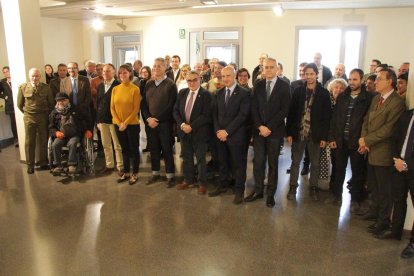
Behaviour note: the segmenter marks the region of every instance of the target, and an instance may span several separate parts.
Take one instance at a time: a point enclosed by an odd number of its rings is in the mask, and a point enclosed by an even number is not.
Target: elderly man
[[[139,80],[140,78],[140,71],[143,65],[141,60],[135,60],[133,64],[134,77],[138,78]]]
[[[38,145],[39,160],[37,160],[40,166],[40,169],[48,169],[47,147],[48,137],[48,118],[49,112],[54,108],[54,100],[50,88],[47,84],[40,82],[41,78],[40,70],[37,68],[31,68],[29,71],[29,82],[21,85],[19,87],[17,99],[17,106],[22,113],[24,113],[25,139],[25,147],[27,170],[28,175],[34,173],[36,145]]]
[[[345,80],[346,81],[348,81],[345,71],[345,65],[341,63],[340,63],[335,66],[335,71],[333,77],[328,80],[327,81],[324,86],[326,88],[328,87],[329,83],[335,79],[341,78]]]
[[[375,235],[382,235],[389,228],[392,205],[392,189],[393,185],[390,180],[392,175],[393,167],[392,151],[394,146],[392,139],[392,135],[395,124],[401,114],[405,109],[404,101],[399,97],[395,89],[397,80],[395,73],[390,69],[383,69],[378,72],[376,83],[376,90],[379,94],[374,97],[363,123],[358,151],[362,154],[368,153],[368,188],[371,194],[372,203],[369,212],[365,215],[365,219],[377,219],[376,223],[369,226],[369,231]]]
[[[316,65],[318,69],[319,74],[318,75],[318,81],[323,85],[321,86],[325,86],[326,82],[330,79],[332,78],[332,74],[331,70],[327,67],[321,64],[322,57],[321,53],[315,53],[314,58],[314,62]]]
[[[79,75],[85,76],[86,77],[90,80],[96,76],[96,64],[93,60],[89,60],[85,62],[85,69],[79,71]]]
[[[236,76],[234,68],[227,66],[221,72],[224,87],[220,89],[217,93],[213,114],[214,120],[214,127],[216,136],[219,141],[217,145],[220,169],[219,170],[219,184],[215,191],[208,193],[211,197],[219,195],[226,190],[231,170],[235,175],[235,196],[233,201],[234,205],[243,203],[246,176],[247,154],[246,149],[246,121],[250,112],[250,95],[248,91],[240,87],[236,82],[235,78]]]
[[[184,181],[176,187],[177,189],[182,190],[194,185],[195,172],[194,171],[194,155],[197,161],[198,179],[199,185],[198,194],[205,194],[207,181],[206,174],[206,154],[208,143],[212,134],[211,127],[212,123],[211,108],[211,96],[209,92],[200,86],[201,79],[198,71],[191,71],[186,75],[186,80],[189,88],[185,88],[180,91],[174,108],[174,117],[177,124],[178,134],[180,138],[182,151],[183,163],[183,169]]]
[[[266,160],[269,167],[268,182],[268,186],[266,206],[272,208],[275,204],[274,196],[277,188],[278,174],[278,162],[281,144],[281,140],[285,135],[285,119],[289,111],[290,97],[290,88],[288,83],[280,79],[277,75],[278,69],[276,60],[272,58],[266,58],[263,63],[263,71],[266,76],[266,80],[260,80],[256,85],[253,92],[252,113],[254,129],[253,135],[254,147],[254,153],[253,172],[255,183],[255,190],[245,198],[246,203],[263,197],[264,191],[264,183],[266,167]]]
[[[402,74],[407,73],[408,75],[410,64],[409,62],[405,62],[401,64],[398,70],[398,76],[400,76]]]
[[[252,73],[252,81],[253,85],[255,84],[258,79],[262,79],[261,76],[263,69],[263,63],[266,58],[268,58],[268,54],[264,53],[261,53],[259,56],[259,63],[254,69]]]

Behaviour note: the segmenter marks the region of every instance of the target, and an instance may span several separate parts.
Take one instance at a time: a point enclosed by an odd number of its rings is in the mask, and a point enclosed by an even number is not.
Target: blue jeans
[[[56,165],[60,166],[61,164],[62,147],[67,146],[69,150],[68,159],[68,160],[67,164],[70,166],[77,165],[77,145],[80,141],[80,137],[73,137],[71,138],[65,138],[63,139],[55,138],[52,144],[53,160],[53,164]]]

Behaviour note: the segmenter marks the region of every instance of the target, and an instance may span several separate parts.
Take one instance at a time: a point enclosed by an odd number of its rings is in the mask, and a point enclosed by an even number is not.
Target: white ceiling
[[[376,8],[414,7],[414,0],[339,0],[335,1],[331,0],[287,0],[283,1],[253,0],[217,0],[218,6],[209,7],[203,6],[199,0],[39,0],[42,16],[47,17],[74,19],[90,19],[98,16],[104,18],[115,18],[138,17],[191,13],[207,13],[222,12],[249,11],[270,10],[276,5],[281,5],[284,10],[323,9],[353,9]]]

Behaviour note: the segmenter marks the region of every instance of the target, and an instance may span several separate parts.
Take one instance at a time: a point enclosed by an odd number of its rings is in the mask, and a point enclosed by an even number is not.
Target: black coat
[[[112,124],[112,117],[110,108],[111,100],[112,89],[116,86],[120,84],[119,81],[115,79],[111,86],[105,94],[105,86],[103,81],[97,88],[97,114],[96,121],[97,123],[101,123]]]
[[[75,106],[71,106],[71,107],[66,114],[72,113],[71,114],[73,117],[76,127],[77,132],[77,136],[82,137],[83,137],[84,132],[87,130],[91,130],[90,127],[91,123],[91,118],[89,112],[85,112]],[[55,133],[57,132],[55,131],[60,131],[61,123],[61,118],[62,114],[58,112],[55,108],[50,114],[49,117],[49,125],[48,127],[49,131],[49,135],[53,137],[56,137]]]
[[[265,79],[258,82],[254,89],[253,96],[252,107],[253,127],[254,125],[253,135],[259,135],[258,127],[263,125],[269,128],[271,132],[269,137],[276,138],[280,138],[285,136],[285,119],[288,115],[291,96],[290,91],[290,87],[288,83],[278,78],[271,94],[269,101],[266,100],[267,95],[266,88],[267,82]]]
[[[186,123],[185,118],[185,113],[186,103],[187,97],[190,91],[188,87],[181,90],[178,95],[177,100],[174,107],[173,115],[177,125],[177,133],[179,137],[183,140],[190,139],[190,136],[194,141],[207,142],[211,138],[212,134],[212,126],[211,101],[212,97],[208,91],[201,87],[200,86],[197,96],[193,101],[193,107],[191,112],[190,121],[189,123],[193,131],[189,134],[184,133],[181,129],[181,124]]]
[[[224,130],[228,133],[227,142],[228,144],[237,145],[241,145],[245,144],[247,139],[246,122],[251,110],[251,100],[249,92],[238,85],[237,84],[226,106],[225,105],[225,99],[226,87],[224,87],[217,92],[214,108],[213,116],[214,120],[214,128],[216,133],[219,130]]]
[[[329,92],[318,83],[317,84],[314,96],[314,100],[311,109],[311,124],[310,129],[313,142],[318,143],[322,140],[324,141],[328,141],[328,137],[331,114],[331,101]],[[293,93],[286,124],[287,130],[287,136],[292,136],[294,140],[300,139],[300,132],[301,122],[304,115],[304,107],[306,99],[306,84],[295,89]]]
[[[393,144],[393,157],[397,158],[401,158],[401,153],[402,149],[407,133],[410,122],[414,112],[414,108],[410,110],[406,110],[400,117],[398,121],[395,126],[392,138]],[[404,160],[408,166],[409,170],[413,171],[414,167],[414,152],[412,152],[411,155],[404,157]],[[409,147],[414,151],[413,145],[406,145]],[[413,131],[413,129],[410,130]]]
[[[349,132],[348,148],[354,150],[359,148],[358,141],[361,136],[361,131],[364,118],[370,106],[372,100],[375,95],[374,93],[368,92],[365,91],[365,86],[361,86],[361,91],[359,95],[356,99],[353,107],[350,119]],[[330,130],[329,141],[335,141],[338,147],[342,147],[343,143],[345,124],[346,124],[348,108],[350,102],[351,96],[351,91],[349,87],[347,87],[346,90],[337,97],[336,104],[333,111],[330,126]]]
[[[6,99],[5,100],[5,113],[8,114],[13,114],[15,113],[14,108],[14,104],[12,90],[8,83],[6,78],[5,78],[0,81],[0,98]]]

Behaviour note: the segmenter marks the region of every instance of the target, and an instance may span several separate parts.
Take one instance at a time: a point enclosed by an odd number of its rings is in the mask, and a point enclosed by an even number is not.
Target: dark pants
[[[402,234],[406,216],[407,206],[407,193],[410,192],[411,198],[414,204],[414,173],[413,169],[406,172],[399,172],[395,170],[393,174],[392,180],[393,194],[392,193],[393,203],[394,207],[392,217],[392,232],[397,235],[401,235]],[[414,240],[414,224],[411,232],[412,238]]]
[[[150,144],[151,136],[150,137],[151,131],[147,121],[144,120],[145,129],[146,137],[147,144],[146,145],[146,149],[150,150],[148,149],[150,149],[150,145],[148,144]]]
[[[193,184],[195,176],[194,167],[194,156],[196,157],[198,174],[198,181],[202,186],[206,186],[206,160],[207,142],[200,142],[196,141],[190,137],[185,137],[187,138],[181,140],[181,151],[183,159],[183,169],[184,181],[189,184]]]
[[[29,167],[34,167],[36,155],[36,150],[38,153],[38,164],[42,166],[48,164],[47,152],[48,134],[48,113],[34,114],[27,114],[25,113],[23,118],[25,126],[25,144],[26,162]]]
[[[254,153],[253,172],[255,183],[255,192],[261,195],[264,191],[264,183],[266,164],[266,159],[269,167],[268,170],[268,196],[271,196],[275,194],[277,189],[278,173],[278,165],[280,149],[280,138],[266,138],[259,135],[254,135]]]
[[[393,168],[392,166],[380,166],[368,165],[368,176],[369,190],[371,194],[372,203],[370,207],[370,211],[378,216],[377,221],[378,226],[382,227],[388,225],[390,221],[390,217],[392,208],[392,189],[393,185],[391,180]]]
[[[124,169],[124,173],[130,173],[130,159],[134,160],[132,164],[133,165],[132,169],[134,174],[137,174],[139,170],[139,141],[140,125],[128,125],[124,131],[119,131],[119,126],[115,124],[115,130],[120,144],[122,149],[123,163]]]
[[[13,136],[13,137],[16,141],[18,139],[17,128],[15,116],[15,113],[11,113],[13,114],[9,114],[10,118],[10,123],[11,129]]]
[[[350,159],[352,176],[351,201],[357,202],[361,202],[363,197],[364,185],[366,177],[366,161],[364,155],[359,154],[356,150],[352,150],[348,148],[348,145],[345,141],[342,146],[337,148],[335,152],[336,160],[336,171],[335,180],[333,188],[333,194],[337,197],[341,197],[343,190],[343,185],[345,178],[346,173],[346,169],[348,162],[348,158]]]
[[[221,142],[221,141],[217,143],[218,156],[219,160],[219,188],[228,186],[228,181],[230,178],[230,173],[234,171],[235,185],[235,193],[240,195],[244,195],[245,183],[246,179],[247,155],[245,149],[246,146],[244,144],[236,145],[231,145],[226,142]]]
[[[175,174],[175,169],[173,155],[173,142],[172,144],[173,136],[173,123],[160,123],[157,127],[149,129],[150,138],[149,142],[151,155],[151,167],[153,172],[159,172],[160,169],[161,151],[165,162],[166,174]]]
[[[55,138],[52,144],[53,160],[53,164],[59,166],[61,166],[61,162],[62,148],[66,145],[69,151],[67,165],[72,166],[76,165],[77,163],[78,158],[77,153],[77,145],[80,141],[80,137],[74,137],[70,138],[66,138],[62,139]]]
[[[310,160],[308,148],[306,145],[305,150],[303,161],[303,168],[309,168],[310,164]]]

